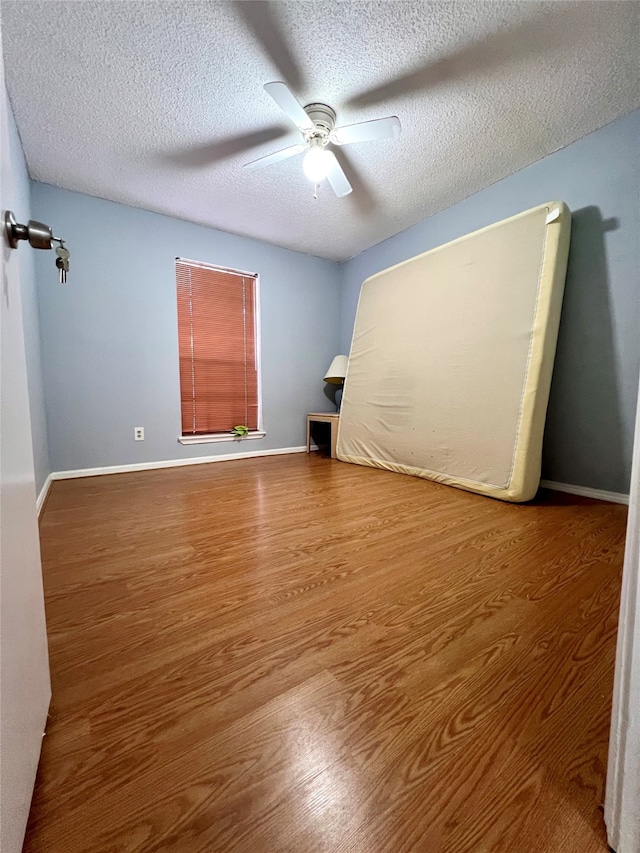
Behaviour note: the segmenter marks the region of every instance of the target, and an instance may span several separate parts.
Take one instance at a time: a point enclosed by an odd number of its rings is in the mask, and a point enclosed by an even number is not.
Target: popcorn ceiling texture
[[[281,2],[277,3],[175,2],[62,2],[2,2],[2,24],[7,83],[30,173],[34,179],[337,260],[346,259],[566,145],[640,105],[639,4],[635,2],[368,2]],[[355,191],[340,200],[323,184],[316,202],[298,157],[257,172],[242,169],[243,163],[299,141],[298,133],[261,88],[266,81],[286,80],[302,103],[324,101],[336,108],[340,125],[397,113],[404,127],[400,140],[348,145],[338,151]],[[258,132],[257,145],[238,153],[236,137]]]

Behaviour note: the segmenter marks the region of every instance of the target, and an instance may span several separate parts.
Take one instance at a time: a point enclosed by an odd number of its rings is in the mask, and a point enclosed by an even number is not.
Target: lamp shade
[[[348,357],[345,355],[336,355],[323,379],[327,382],[334,384],[342,384],[346,375],[348,361]]]
[[[306,153],[303,162],[303,170],[308,179],[317,184],[326,178],[332,163],[331,153],[322,147],[314,146]]]

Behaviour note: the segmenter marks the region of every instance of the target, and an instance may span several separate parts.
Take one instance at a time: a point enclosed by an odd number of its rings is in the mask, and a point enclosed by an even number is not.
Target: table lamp
[[[334,358],[327,372],[323,378],[328,383],[340,386],[336,391],[336,409],[339,413],[341,404],[342,390],[347,371],[348,357],[345,355],[337,355]]]

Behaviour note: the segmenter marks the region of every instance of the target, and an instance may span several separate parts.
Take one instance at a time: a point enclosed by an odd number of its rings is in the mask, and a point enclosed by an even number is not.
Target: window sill
[[[216,434],[188,436],[180,436],[177,441],[184,445],[202,444],[233,441],[238,442],[255,439],[260,439],[266,436],[266,432],[261,430],[251,431],[248,435],[240,437],[229,434]]]

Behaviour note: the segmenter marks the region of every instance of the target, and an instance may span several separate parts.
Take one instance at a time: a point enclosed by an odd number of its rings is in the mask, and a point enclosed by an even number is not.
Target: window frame
[[[263,424],[262,375],[261,318],[260,283],[260,273],[252,272],[177,256],[174,260],[174,278],[176,278],[176,264],[180,261],[198,267],[255,279],[254,291],[255,295],[255,354],[257,381],[258,428],[249,432],[246,436],[236,436],[225,432],[194,435],[182,434],[182,426],[177,440],[182,445],[193,445],[233,441],[237,442],[260,439],[266,436]],[[180,402],[180,376],[178,376],[178,402]],[[177,317],[177,278],[176,280],[176,319]]]

